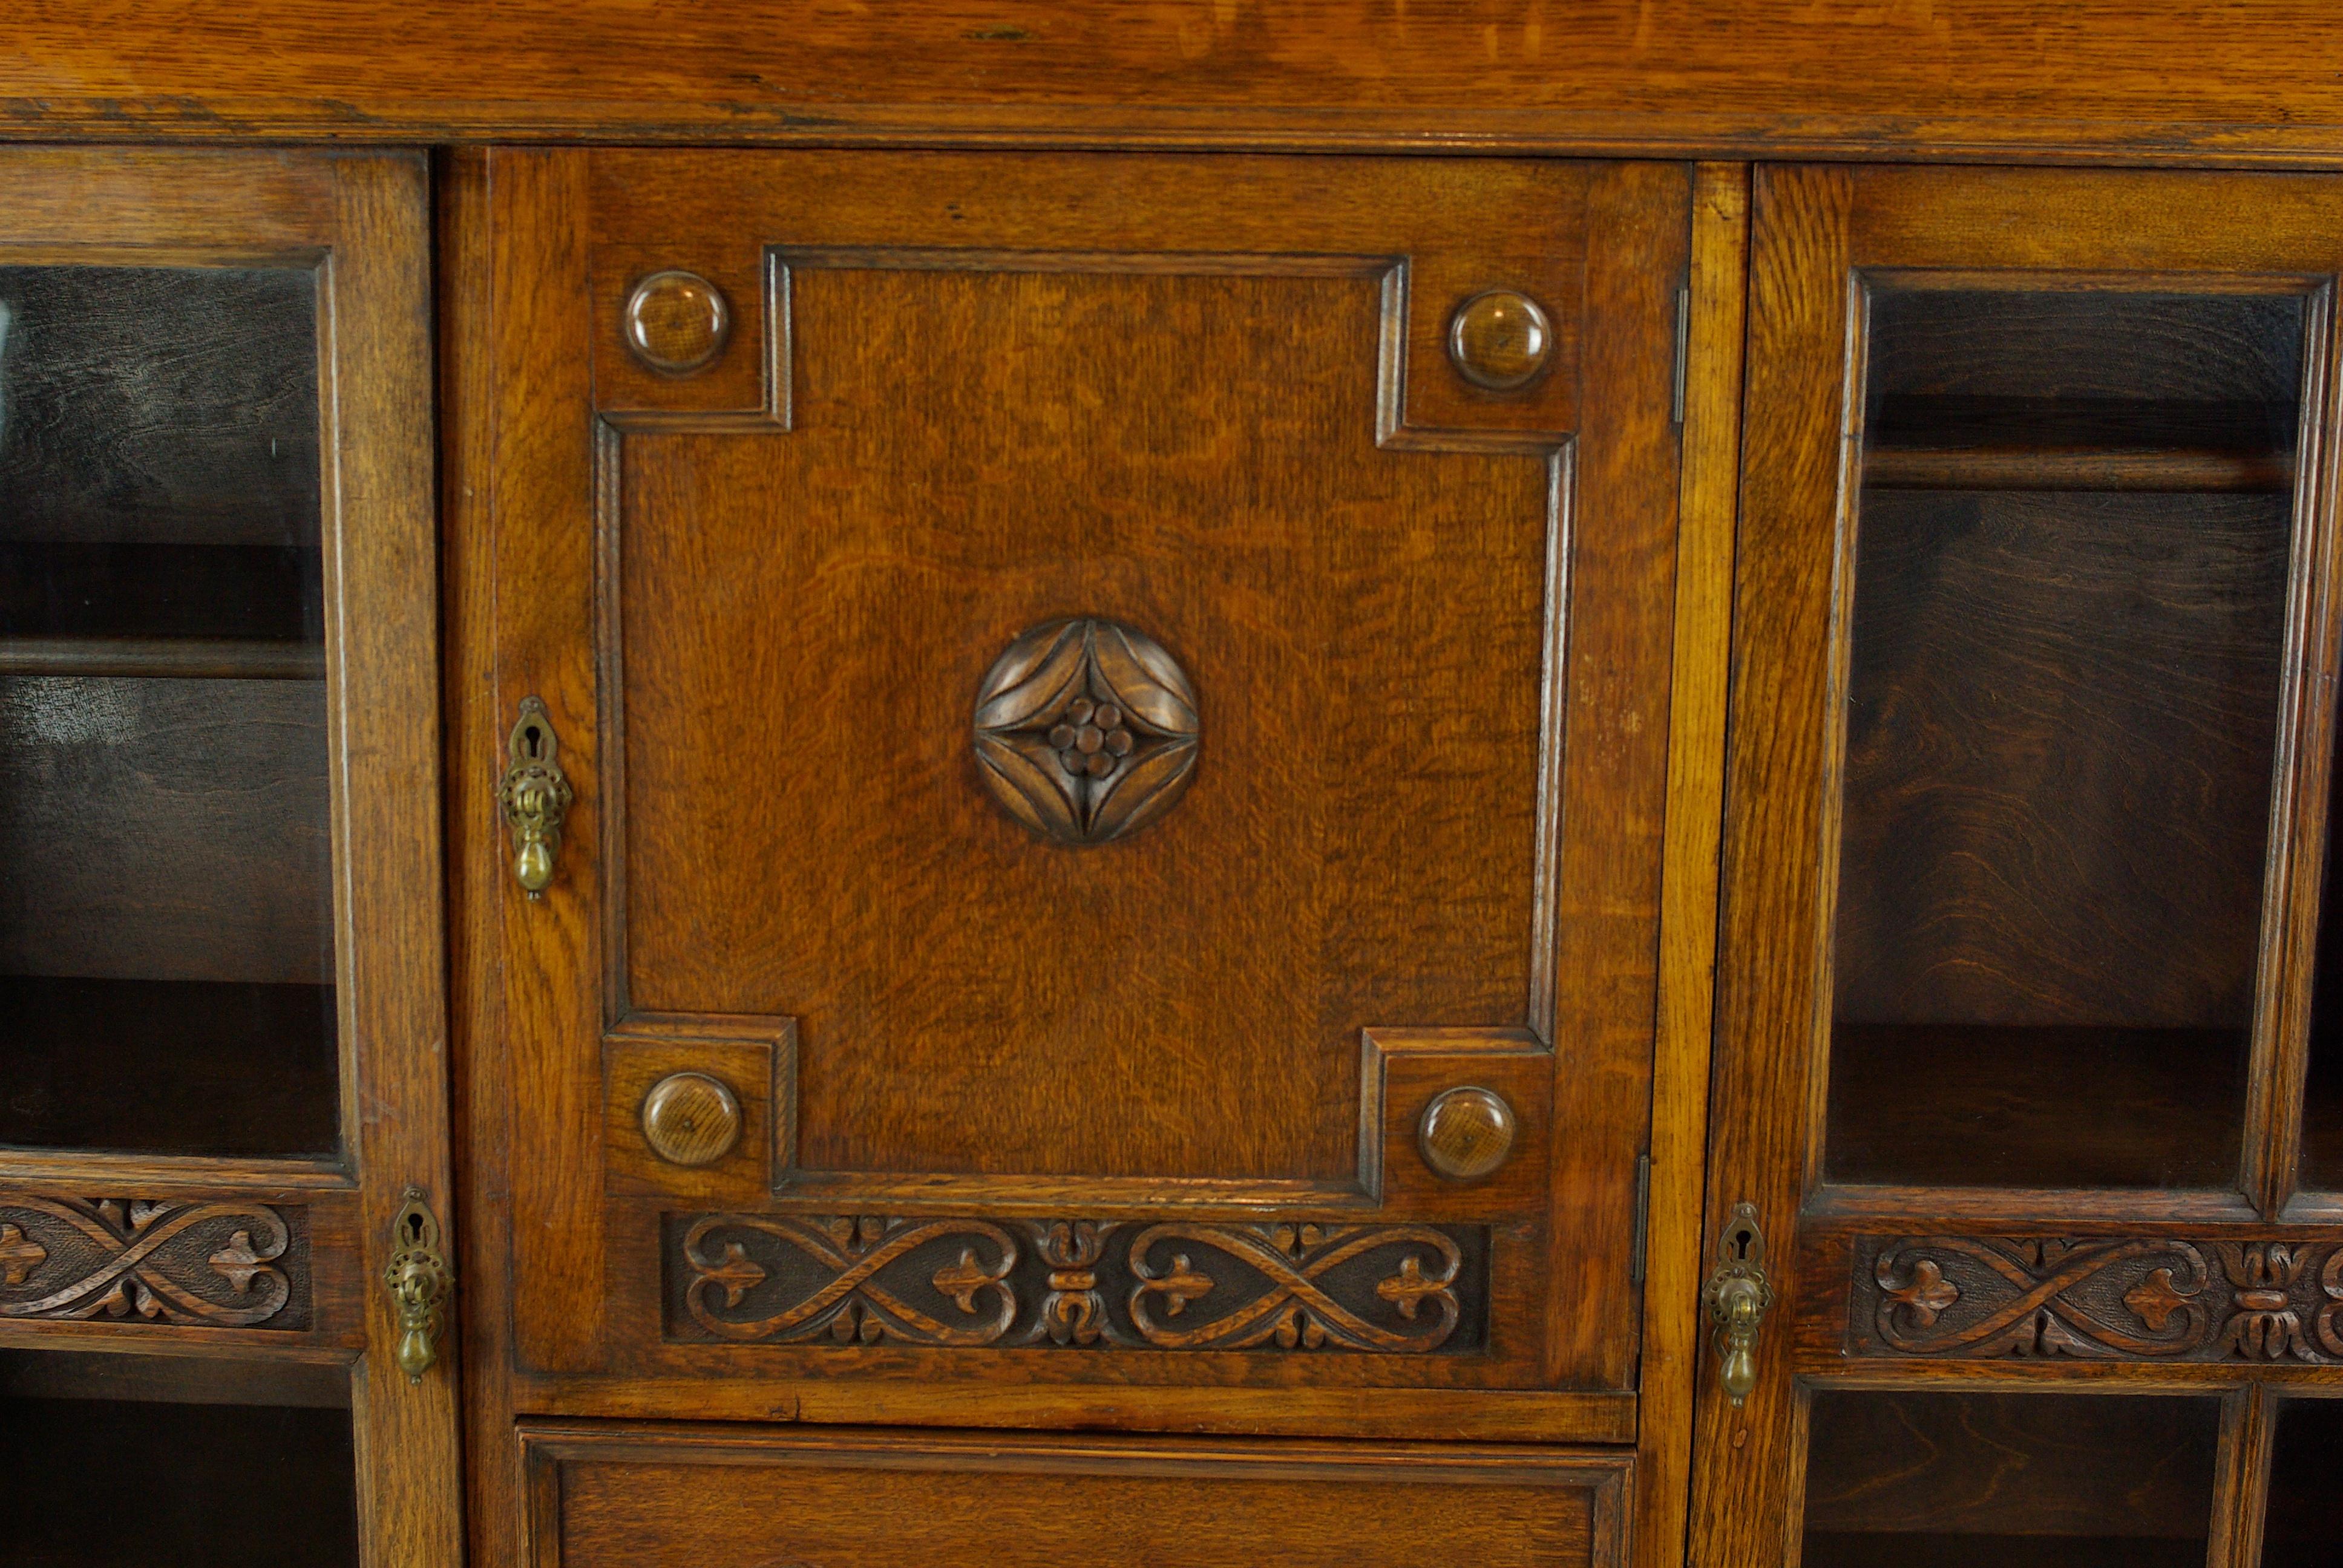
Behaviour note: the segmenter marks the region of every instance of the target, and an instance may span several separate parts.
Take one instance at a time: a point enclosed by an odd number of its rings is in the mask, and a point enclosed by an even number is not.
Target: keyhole
[[[540,728],[531,723],[523,729],[523,739],[526,754],[532,760],[541,759],[543,753],[543,740]]]
[[[422,1239],[422,1225],[419,1216],[409,1214],[404,1218],[401,1228],[404,1243],[410,1248],[418,1245]]]

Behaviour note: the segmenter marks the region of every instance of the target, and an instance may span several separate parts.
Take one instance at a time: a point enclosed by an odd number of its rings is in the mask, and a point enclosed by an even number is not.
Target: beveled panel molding
[[[1949,1358],[2066,1357],[2205,1362],[2233,1360],[2324,1363],[2343,1360],[2343,1245],[2308,1241],[2127,1237],[2082,1239],[1931,1236],[1859,1239],[1855,1245],[1846,1349],[1857,1356]]]
[[[1398,1223],[1348,1225],[791,1216],[717,1213],[669,1218],[663,1250],[670,1339],[980,1347],[1032,1346],[1167,1351],[1321,1350],[1411,1354],[1478,1350],[1483,1342],[1491,1249],[1486,1227]]]

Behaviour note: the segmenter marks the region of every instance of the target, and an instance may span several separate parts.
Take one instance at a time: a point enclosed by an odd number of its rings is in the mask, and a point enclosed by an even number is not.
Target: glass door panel
[[[2252,1412],[2283,1383],[2328,1376],[2340,1354],[2320,1332],[2336,1238],[2318,1202],[2292,1206],[2294,1079],[2309,1013],[2319,1018],[2305,1169],[2343,1169],[2343,1135],[2321,1144],[2319,1094],[2343,1104],[2342,1002],[2312,986],[2327,724],[2343,634],[2333,487],[2343,182],[2324,177],[1969,167],[1763,166],[1754,173],[1708,1202],[1712,1343],[1696,1400],[1692,1561],[1706,1568],[1792,1562],[2181,1563],[2247,1568],[2267,1427]]]
[[[2294,1398],[2278,1403],[2261,1557],[2262,1568],[2331,1568],[2343,1562],[2343,1532],[2338,1531],[2335,1506],[2338,1464],[2343,1462],[2343,1398]]]
[[[1833,1181],[2019,1187],[2227,1187],[2238,1171],[2280,692],[2306,308],[2304,295],[1947,286],[1920,276],[1871,282],[1848,667],[1825,1175]]]
[[[0,266],[0,1030],[10,1044],[10,1083],[0,1098],[0,1144],[213,1156],[330,1156],[339,1148],[321,537],[317,275],[309,266]]]
[[[2222,1402],[2217,1398],[1825,1390],[1812,1396],[1802,1556],[1805,1568],[1973,1568],[1981,1562],[2016,1568],[2205,1568],[2211,1522]]]
[[[0,1352],[0,1464],[23,1503],[9,1513],[4,1560],[21,1568],[138,1568],[166,1562],[177,1568],[240,1568],[259,1561],[277,1568],[357,1568],[360,1560],[349,1378],[345,1368],[305,1362],[59,1352]],[[95,1500],[93,1477],[122,1480],[118,1506],[65,1506],[67,1499]]]
[[[2329,1193],[2343,1191],[2343,819],[2338,819],[2337,808],[2343,805],[2343,770],[2330,760],[2327,851],[2320,903],[2321,919],[2317,940],[2298,1182],[2300,1188]]]

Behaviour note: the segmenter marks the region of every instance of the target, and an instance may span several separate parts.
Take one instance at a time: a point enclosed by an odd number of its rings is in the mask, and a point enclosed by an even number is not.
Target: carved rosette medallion
[[[306,1314],[306,1268],[297,1268],[297,1239],[287,1211],[257,1203],[87,1200],[0,1191],[0,1318],[146,1322],[200,1326],[299,1328]]]
[[[1051,839],[1071,846],[1101,843],[1136,830],[1165,814],[1187,789],[1196,768],[1200,724],[1193,692],[1184,673],[1164,649],[1146,635],[1118,621],[1085,618],[1052,621],[1022,634],[998,658],[980,686],[973,719],[973,744],[980,771],[992,795],[1017,820]]]
[[[2326,1362],[2343,1360],[2343,1248],[2283,1240],[2221,1241],[2165,1237],[2078,1239],[1930,1236],[1860,1241],[1856,1246],[1848,1348],[1856,1354],[1969,1359],[2006,1356]]]
[[[794,1342],[1189,1351],[1335,1351],[1405,1354],[1478,1350],[1485,1329],[1489,1236],[1482,1227],[1042,1221],[906,1220],[711,1214],[669,1221],[669,1332],[679,1337]]]

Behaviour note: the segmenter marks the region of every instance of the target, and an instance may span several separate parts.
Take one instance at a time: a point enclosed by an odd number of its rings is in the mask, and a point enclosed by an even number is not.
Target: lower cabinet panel
[[[1333,1568],[1419,1568],[1427,1562],[1466,1562],[1482,1568],[1606,1567],[1623,1562],[1632,1458],[1601,1451],[903,1433],[867,1429],[760,1432],[597,1425],[524,1426],[533,1563],[567,1568],[700,1568],[708,1563],[755,1563],[767,1568],[926,1568],[979,1559],[1005,1563],[1121,1562]]]

